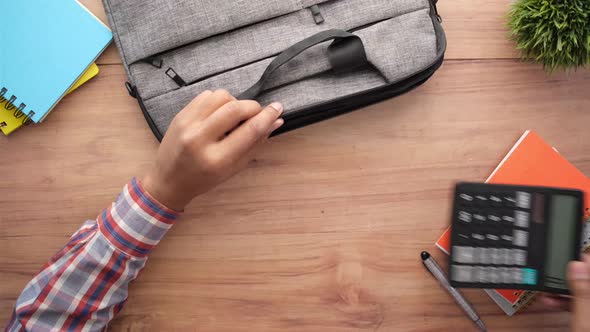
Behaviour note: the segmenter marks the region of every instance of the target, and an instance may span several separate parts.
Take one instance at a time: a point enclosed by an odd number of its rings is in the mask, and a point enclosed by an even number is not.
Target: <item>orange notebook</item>
[[[574,166],[570,163],[553,148],[542,140],[534,131],[526,131],[485,182],[500,184],[515,184],[537,186],[543,186],[578,189],[585,192],[585,208],[590,207],[590,180]],[[512,315],[526,305],[535,295],[535,291],[509,290],[495,289],[497,290],[485,290],[492,298],[508,315]],[[435,245],[448,254],[450,249],[450,227],[442,235]],[[585,226],[584,243],[588,244],[588,228]]]

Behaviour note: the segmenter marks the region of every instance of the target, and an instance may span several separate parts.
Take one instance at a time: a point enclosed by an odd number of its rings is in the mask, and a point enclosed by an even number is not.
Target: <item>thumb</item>
[[[586,263],[590,261],[589,257],[584,257],[585,262],[570,262],[568,266],[567,275],[568,280],[573,296],[573,308],[572,331],[590,331],[590,321],[587,316],[590,312],[590,264]]]

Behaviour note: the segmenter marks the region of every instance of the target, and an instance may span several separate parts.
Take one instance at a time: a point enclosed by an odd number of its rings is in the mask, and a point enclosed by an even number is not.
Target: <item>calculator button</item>
[[[522,266],[526,265],[527,255],[527,251],[524,250],[514,249],[510,251],[512,252],[511,253],[513,258],[513,264]]]
[[[497,283],[502,283],[502,279],[501,272],[499,268],[491,267],[492,268],[488,268],[488,278],[490,283],[499,284]]]
[[[473,263],[475,262],[474,257],[474,248],[472,247],[460,246],[454,246],[453,249],[453,259],[455,262],[462,263]]]
[[[501,263],[498,264],[505,265],[511,265],[512,261],[511,254],[510,255],[511,250],[509,249],[498,249],[499,251],[500,259]]]
[[[515,265],[514,260],[514,252],[513,254],[512,249],[506,249],[506,257],[505,264],[508,265]]]
[[[516,203],[516,199],[514,196],[510,195],[503,195],[502,199],[503,201],[503,205],[506,207],[511,208],[515,207]]]
[[[510,212],[504,212],[502,215],[502,220],[506,223],[510,224],[511,226],[515,221],[514,214],[511,210]]]
[[[523,268],[522,271],[522,283],[525,284],[532,285],[536,285],[537,283],[537,271],[534,269],[527,268]]]
[[[489,201],[491,206],[494,207],[500,207],[502,204],[502,199],[499,195],[491,194],[493,195],[489,195],[488,200]]]
[[[485,214],[481,213],[474,213],[473,216],[473,220],[478,223],[482,224],[485,223],[487,218],[486,218]]]
[[[491,251],[491,258],[492,262],[491,263],[495,265],[503,265],[504,263],[504,258],[502,255],[502,250],[504,249],[492,248]]]
[[[510,270],[511,269],[503,267],[505,268],[498,268],[501,281],[501,283],[507,284],[511,284],[512,283],[511,272],[510,274]]]
[[[510,280],[512,281],[509,283],[517,284],[521,284],[523,279],[523,276],[522,269],[518,268],[509,268]]]
[[[502,232],[500,236],[501,240],[501,244],[506,246],[507,245],[512,245],[513,238],[512,234],[513,236],[512,228],[511,228],[506,227],[502,229]]]
[[[465,206],[472,205],[474,199],[473,195],[472,195],[465,193],[461,193],[459,196],[459,200],[461,203],[461,204]]]
[[[488,272],[486,267],[477,266],[473,268],[473,275],[472,277],[474,282],[483,283],[488,283]]]
[[[470,233],[462,233],[458,232],[457,235],[458,242],[462,244],[467,244],[472,243],[470,236]]]
[[[500,215],[499,214],[491,213],[487,215],[487,220],[491,222],[498,223],[502,221],[502,219]]]
[[[477,256],[478,260],[477,262],[481,264],[491,264],[492,261],[491,252],[490,248],[476,248]]]
[[[461,282],[472,282],[473,277],[472,275],[473,267],[469,266],[452,265],[451,270],[451,277],[454,281]]]
[[[498,244],[500,239],[499,235],[498,235],[491,233],[487,233],[486,236],[486,238],[489,244],[492,245],[496,245]]]
[[[471,236],[473,240],[481,242],[485,241],[485,235],[480,233],[472,233]]]
[[[513,233],[513,244],[520,247],[527,247],[528,245],[528,232],[519,230],[514,230]]]
[[[471,223],[472,219],[472,214],[465,211],[459,211],[458,216],[459,221],[463,222],[464,223]]]
[[[530,209],[531,205],[531,194],[526,192],[517,192],[516,195],[516,206],[520,208],[526,209]]]
[[[509,245],[512,244],[513,239],[512,235],[508,235],[504,234],[500,236],[501,240],[501,244],[505,245]]]
[[[471,233],[471,242],[478,246],[484,246],[486,242],[486,235],[482,233]]]
[[[484,195],[476,195],[475,198],[475,203],[477,206],[484,207],[488,205],[488,197]]]
[[[476,264],[480,263],[481,252],[483,248],[479,247],[474,247],[473,256],[474,254],[473,263]]]
[[[528,212],[520,211],[516,211],[515,214],[515,226],[526,228],[528,228],[529,227],[530,215]]]

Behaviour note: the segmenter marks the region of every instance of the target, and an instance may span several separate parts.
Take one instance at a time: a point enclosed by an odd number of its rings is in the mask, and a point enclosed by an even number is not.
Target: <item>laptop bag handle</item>
[[[267,81],[275,71],[304,51],[316,45],[331,40],[335,40],[328,46],[328,55],[331,67],[333,71],[340,73],[353,70],[366,65],[368,62],[364,46],[360,37],[344,30],[336,29],[331,29],[320,32],[297,43],[287,49],[278,55],[268,66],[260,78],[254,85],[238,96],[238,99],[255,99],[263,90],[264,86]]]

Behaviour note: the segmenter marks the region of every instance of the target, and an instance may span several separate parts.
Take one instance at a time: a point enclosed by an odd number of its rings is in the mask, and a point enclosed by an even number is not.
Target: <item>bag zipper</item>
[[[300,111],[293,111],[284,115],[285,124],[270,136],[280,135],[289,131],[341,115],[383,100],[401,95],[419,86],[428,80],[443,63],[443,57],[441,57],[432,66],[402,81],[368,90],[358,93],[335,99],[328,102],[315,104]],[[392,87],[397,86],[397,88]]]
[[[441,52],[435,61],[430,65],[421,71],[414,74],[400,81],[371,89],[325,102],[317,103],[299,110],[292,111],[284,115],[285,124],[270,136],[275,136],[314,123],[324,120],[356,110],[358,107],[367,106],[374,103],[403,94],[419,86],[428,80],[440,67],[444,61],[444,55],[446,48],[446,38],[443,33],[441,43]],[[442,20],[436,8],[436,0],[428,0],[431,4],[431,11],[430,15],[433,22],[433,27],[437,36]]]
[[[441,49],[440,54],[434,62],[422,70],[400,81],[331,100],[305,107],[304,109],[292,111],[282,117],[286,123],[270,136],[276,136],[301,127],[309,125],[353,111],[361,107],[403,94],[419,86],[428,80],[440,67],[444,61],[444,55],[446,48],[446,37],[442,31]],[[157,127],[147,110],[136,88],[127,82],[126,84],[131,96],[137,99],[143,114],[157,140],[161,142],[164,136]],[[437,27],[442,21],[437,9],[436,4],[437,0],[429,0],[431,7],[431,11],[430,15],[433,22],[433,27],[437,36],[439,31],[443,27]]]
[[[247,63],[215,73],[186,82],[175,72],[173,68],[168,68],[168,71],[172,70],[174,73],[174,77],[167,74],[170,78],[174,80],[180,88],[198,83],[212,77],[236,70],[254,63],[266,60],[277,56],[279,54],[273,54],[273,55]],[[139,60],[136,62],[141,62],[149,64],[159,69],[163,68],[163,62],[162,55],[172,52],[179,48],[186,46],[186,45],[169,50]],[[352,28],[346,31],[353,33],[357,31],[363,30],[386,21],[393,18],[386,18],[381,20]],[[429,0],[431,11],[431,16],[433,16],[441,23],[442,19],[439,14],[436,6],[437,0]],[[318,7],[315,12],[312,7],[310,7],[314,16],[319,13],[320,16],[321,14]]]

